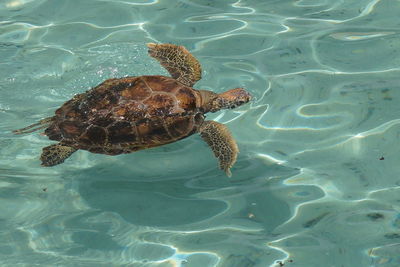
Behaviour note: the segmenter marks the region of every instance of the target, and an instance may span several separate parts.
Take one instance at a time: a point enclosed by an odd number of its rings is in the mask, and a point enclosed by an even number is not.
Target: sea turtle
[[[41,156],[42,166],[53,166],[61,163],[73,153],[79,149],[87,150],[94,153],[113,155],[132,152],[171,143],[197,133],[208,143],[219,161],[220,168],[225,171],[227,175],[231,176],[230,170],[237,158],[238,148],[227,127],[218,122],[205,120],[205,113],[218,111],[224,108],[234,108],[248,102],[252,96],[243,88],[236,88],[219,94],[206,90],[198,90],[191,88],[201,77],[201,66],[195,57],[184,47],[171,44],[160,44],[148,43],[149,55],[158,60],[163,67],[169,72],[173,78],[159,75],[149,76],[129,77],[109,79],[84,93],[76,95],[56,110],[54,116],[47,118],[27,127],[14,131],[15,134],[27,133],[46,128],[44,133],[48,138],[59,142],[43,148]]]

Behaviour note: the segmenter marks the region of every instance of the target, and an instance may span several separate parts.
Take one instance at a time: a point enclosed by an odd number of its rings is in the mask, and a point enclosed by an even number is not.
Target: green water
[[[398,104],[400,97],[400,0],[297,1],[225,0],[212,1],[204,0],[123,0],[119,1],[83,0],[1,0],[0,5],[0,238],[0,266],[180,266],[184,267],[321,266],[400,266],[400,111]],[[52,115],[55,109],[74,95],[85,91],[108,78],[168,73],[147,55],[146,42],[173,43],[186,46],[201,62],[204,76],[194,87],[220,92],[237,87],[245,87],[254,97],[252,102],[239,108],[208,115],[208,119],[226,123],[238,143],[240,153],[231,179],[220,171],[211,151],[198,135],[162,147],[114,157],[77,151],[63,164],[50,168],[40,167],[40,149],[53,143],[38,133],[16,136],[11,131]]]

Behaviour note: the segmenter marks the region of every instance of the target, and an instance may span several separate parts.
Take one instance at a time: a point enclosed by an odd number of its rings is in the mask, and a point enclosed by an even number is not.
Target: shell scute
[[[80,136],[82,132],[83,131],[81,130],[86,128],[86,125],[83,123],[79,121],[74,121],[66,120],[59,123],[58,126],[61,132],[61,134],[64,138],[68,139],[72,139],[76,138]]]
[[[188,110],[192,110],[196,109],[196,97],[192,89],[186,87],[182,87],[177,91],[176,96],[177,99],[180,107],[183,109]]]
[[[94,118],[91,121],[92,124],[100,127],[104,127],[105,128],[109,126],[113,123],[114,123],[114,119],[109,116],[102,116]]]
[[[164,144],[169,142],[173,139],[172,138],[166,128],[164,120],[160,119],[152,119],[138,124],[137,128],[138,132],[142,139],[142,143],[150,145],[153,146],[156,144]]]
[[[145,83],[153,92],[161,91],[164,92],[171,93],[177,90],[181,85],[175,80],[168,77],[158,76],[142,76]]]
[[[149,97],[152,93],[152,91],[148,86],[145,81],[139,78],[136,79],[129,83],[127,83],[126,87],[122,90],[121,91],[120,95],[127,99],[131,100],[140,101]]]
[[[184,116],[175,118],[169,120],[167,124],[168,131],[173,138],[179,138],[180,136],[184,136],[188,134],[194,127],[193,123],[192,116]]]
[[[108,134],[108,142],[111,144],[126,143],[130,143],[138,141],[138,137],[136,133],[136,131],[130,122],[126,121],[117,121],[107,128]]]
[[[92,143],[94,145],[103,145],[107,143],[107,134],[106,130],[102,127],[96,126],[97,125],[93,125],[89,126],[86,132],[86,134],[88,138]]]
[[[148,111],[149,115],[156,116],[168,115],[174,113],[174,108],[178,108],[177,105],[175,97],[170,95],[164,94],[156,93],[144,101],[143,100],[143,104],[147,107],[148,107]]]

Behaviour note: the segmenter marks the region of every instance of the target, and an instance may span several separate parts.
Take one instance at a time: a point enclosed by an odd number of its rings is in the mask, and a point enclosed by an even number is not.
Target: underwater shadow
[[[129,165],[124,159],[100,163],[85,169],[69,171],[65,173],[73,182],[80,196],[90,207],[99,211],[106,211],[116,213],[128,222],[136,225],[166,227],[190,224],[206,220],[223,212],[229,208],[228,203],[222,200],[203,197],[204,193],[226,188],[231,188],[253,183],[255,179],[270,177],[294,175],[298,170],[279,165],[266,166],[262,160],[247,157],[239,159],[234,169],[232,178],[226,177],[225,173],[216,168],[208,170],[198,169],[194,166],[162,169],[163,165],[154,167],[148,166],[137,166]],[[151,153],[143,156],[157,156]]]

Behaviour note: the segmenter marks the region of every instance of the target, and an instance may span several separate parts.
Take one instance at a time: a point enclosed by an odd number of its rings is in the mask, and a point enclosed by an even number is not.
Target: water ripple
[[[0,260],[6,266],[56,265],[65,266],[108,266],[112,265],[147,266],[325,266],[399,266],[400,220],[398,198],[400,187],[397,144],[400,134],[398,101],[400,97],[398,51],[400,37],[396,20],[400,8],[399,1],[366,0],[358,1],[274,1],[240,0],[218,1],[183,0],[179,1],[105,0],[82,1],[74,0],[5,0],[0,3],[0,156],[1,241]],[[227,124],[238,143],[240,152],[231,180],[225,177],[208,147],[196,135],[168,146],[115,157],[78,152],[62,165],[51,168],[40,168],[40,149],[52,142],[40,135],[13,136],[10,131],[51,115],[56,108],[75,94],[85,91],[107,78],[167,73],[158,63],[147,56],[145,42],[168,42],[184,45],[197,56],[203,66],[203,78],[194,87],[220,92],[237,87],[246,87],[254,97],[251,103],[238,109],[223,111],[207,117]]]

